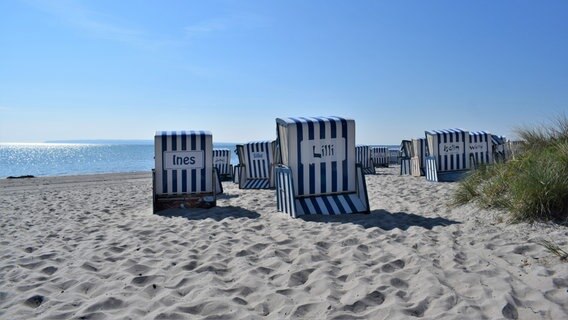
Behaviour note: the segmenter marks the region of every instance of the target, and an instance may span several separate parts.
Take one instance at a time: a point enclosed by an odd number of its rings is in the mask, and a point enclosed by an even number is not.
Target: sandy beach
[[[396,168],[379,169],[379,174],[366,177],[371,209],[371,215],[316,216],[294,219],[276,211],[274,190],[241,190],[230,182],[223,182],[225,192],[213,210],[170,210],[161,215],[152,214],[151,173],[116,174],[52,177],[0,181],[0,319],[413,319],[568,319],[568,265],[533,241],[545,238],[568,249],[568,228],[552,224],[506,224],[499,212],[467,206],[455,208],[447,206],[456,183],[429,183],[422,178],[398,176]]]

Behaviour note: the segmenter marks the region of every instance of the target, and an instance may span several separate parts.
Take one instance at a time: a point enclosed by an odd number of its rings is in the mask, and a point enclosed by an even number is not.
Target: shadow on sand
[[[231,206],[223,207],[218,206],[213,208],[207,209],[196,208],[186,209],[178,208],[172,209],[168,209],[155,213],[158,215],[165,217],[182,217],[191,220],[197,220],[212,219],[218,221],[224,220],[226,218],[241,218],[256,219],[260,217],[258,213],[238,207]]]
[[[437,226],[448,226],[454,224],[459,224],[460,222],[455,221],[439,217],[430,218],[410,213],[402,212],[391,213],[384,210],[374,210],[369,214],[354,214],[334,215],[330,216],[326,215],[306,215],[299,217],[304,220],[308,221],[330,223],[349,223],[358,224],[366,228],[378,227],[384,230],[391,230],[397,228],[402,230],[406,230],[410,227],[415,226],[430,229]]]

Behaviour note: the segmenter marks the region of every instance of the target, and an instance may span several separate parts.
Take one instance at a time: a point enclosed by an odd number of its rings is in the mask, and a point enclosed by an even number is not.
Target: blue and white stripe
[[[411,175],[411,158],[407,157],[401,157],[401,164],[400,171],[400,175]]]
[[[373,163],[375,167],[388,167],[389,165],[389,154],[388,147],[384,146],[378,146],[374,147],[371,147],[371,156]]]
[[[337,117],[320,117],[316,118],[276,118],[281,159],[283,164],[291,168],[296,196],[307,196],[356,192],[355,173],[355,124],[354,120]]]
[[[366,145],[359,145],[361,146],[356,146],[356,162],[361,164],[363,171],[364,174],[374,174],[376,173],[371,156],[370,150],[370,146]]]
[[[493,163],[492,136],[490,133],[483,131],[469,131],[469,144],[468,148],[470,160],[474,162],[470,165],[473,167],[477,165],[484,164],[489,164]]]
[[[158,131],[155,135],[155,195],[180,195],[189,194],[212,193],[214,188],[213,183],[212,136],[210,132],[206,131]],[[171,160],[170,157],[175,157],[176,153],[183,156],[188,154],[197,155],[195,160],[199,166],[184,165],[181,159],[181,165],[171,166],[168,163],[176,160]],[[168,155],[168,159],[163,158]]]
[[[230,161],[231,157],[231,151],[228,149],[213,149],[213,162],[216,169],[217,167],[218,174],[221,176],[232,176]]]
[[[436,157],[426,157],[426,162],[425,173],[426,179],[427,181],[438,182],[438,177],[436,161]]]
[[[429,151],[429,155],[436,158],[437,168],[437,172],[464,170],[470,169],[469,153],[468,149],[469,143],[469,132],[459,129],[449,129],[447,130],[440,130],[426,131],[426,137]]]

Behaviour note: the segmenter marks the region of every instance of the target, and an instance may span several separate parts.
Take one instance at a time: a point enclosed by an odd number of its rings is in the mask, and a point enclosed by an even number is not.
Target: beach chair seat
[[[222,192],[222,186],[216,169],[213,165],[212,136],[210,132],[204,131],[158,131],[155,135],[155,167],[153,171],[153,209],[155,213],[164,209],[181,207],[190,208],[210,208],[216,206],[216,196]]]
[[[277,118],[278,147],[281,163],[276,166],[275,175],[277,210],[295,218],[303,215],[316,214],[329,215],[359,213],[369,213],[369,205],[365,180],[362,165],[356,162],[355,141],[355,124],[353,120],[336,117],[319,117],[317,118]]]
[[[411,175],[412,173],[411,158],[415,155],[413,154],[412,141],[410,140],[402,140],[400,147],[400,175]]]

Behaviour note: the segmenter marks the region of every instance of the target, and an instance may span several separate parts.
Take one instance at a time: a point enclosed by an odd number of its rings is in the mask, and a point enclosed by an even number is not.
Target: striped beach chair
[[[375,146],[370,148],[371,156],[372,161],[375,167],[389,167],[389,158],[388,147],[384,146]]]
[[[477,168],[481,165],[487,165],[493,163],[493,147],[492,136],[490,133],[483,131],[469,131],[469,144],[468,148],[471,168]]]
[[[425,175],[426,160],[427,152],[427,144],[425,138],[411,139],[412,145],[411,170],[412,176],[421,176]]]
[[[213,162],[218,174],[219,174],[221,180],[232,180],[232,173],[233,169],[231,163],[230,164],[231,158],[231,151],[228,149],[222,149],[213,149]]]
[[[412,173],[411,159],[413,154],[412,153],[412,141],[410,140],[402,140],[400,148],[400,175],[411,175]]]
[[[400,163],[401,153],[400,148],[390,148],[388,149],[389,159],[389,164],[392,165],[397,165]]]
[[[491,137],[492,143],[492,150],[494,162],[504,162],[507,160],[506,155],[506,137],[504,136],[494,135],[494,133]]]
[[[237,146],[237,151],[239,159],[239,179],[238,177],[239,188],[244,189],[268,189],[274,187],[273,171],[274,167],[274,157],[275,141],[259,141],[257,142],[251,142]]]
[[[368,145],[359,145],[361,146],[356,146],[356,162],[361,164],[363,170],[363,174],[376,174],[375,168],[371,157],[370,148]]]
[[[188,207],[210,208],[216,206],[216,195],[222,192],[222,186],[216,169],[213,164],[213,146],[211,133],[206,131],[158,131],[155,135],[155,167],[153,171],[153,211],[157,212],[167,208]]]
[[[426,159],[426,179],[429,181],[458,181],[471,167],[469,153],[469,132],[461,129],[450,129],[446,130],[438,130],[426,131],[426,139],[429,151],[429,155]]]
[[[400,148],[401,157],[404,157],[411,158],[413,155],[412,141],[410,140],[402,140]]]
[[[507,160],[512,159],[516,159],[516,157],[522,153],[525,142],[521,140],[507,140],[505,144],[505,150],[506,158]]]
[[[332,215],[336,214],[369,213],[369,205],[365,180],[363,173],[362,166],[356,162],[355,141],[355,124],[354,120],[337,117],[319,117],[317,118],[280,118],[276,119],[281,162],[276,169],[276,187],[277,209],[293,217],[312,214]]]

